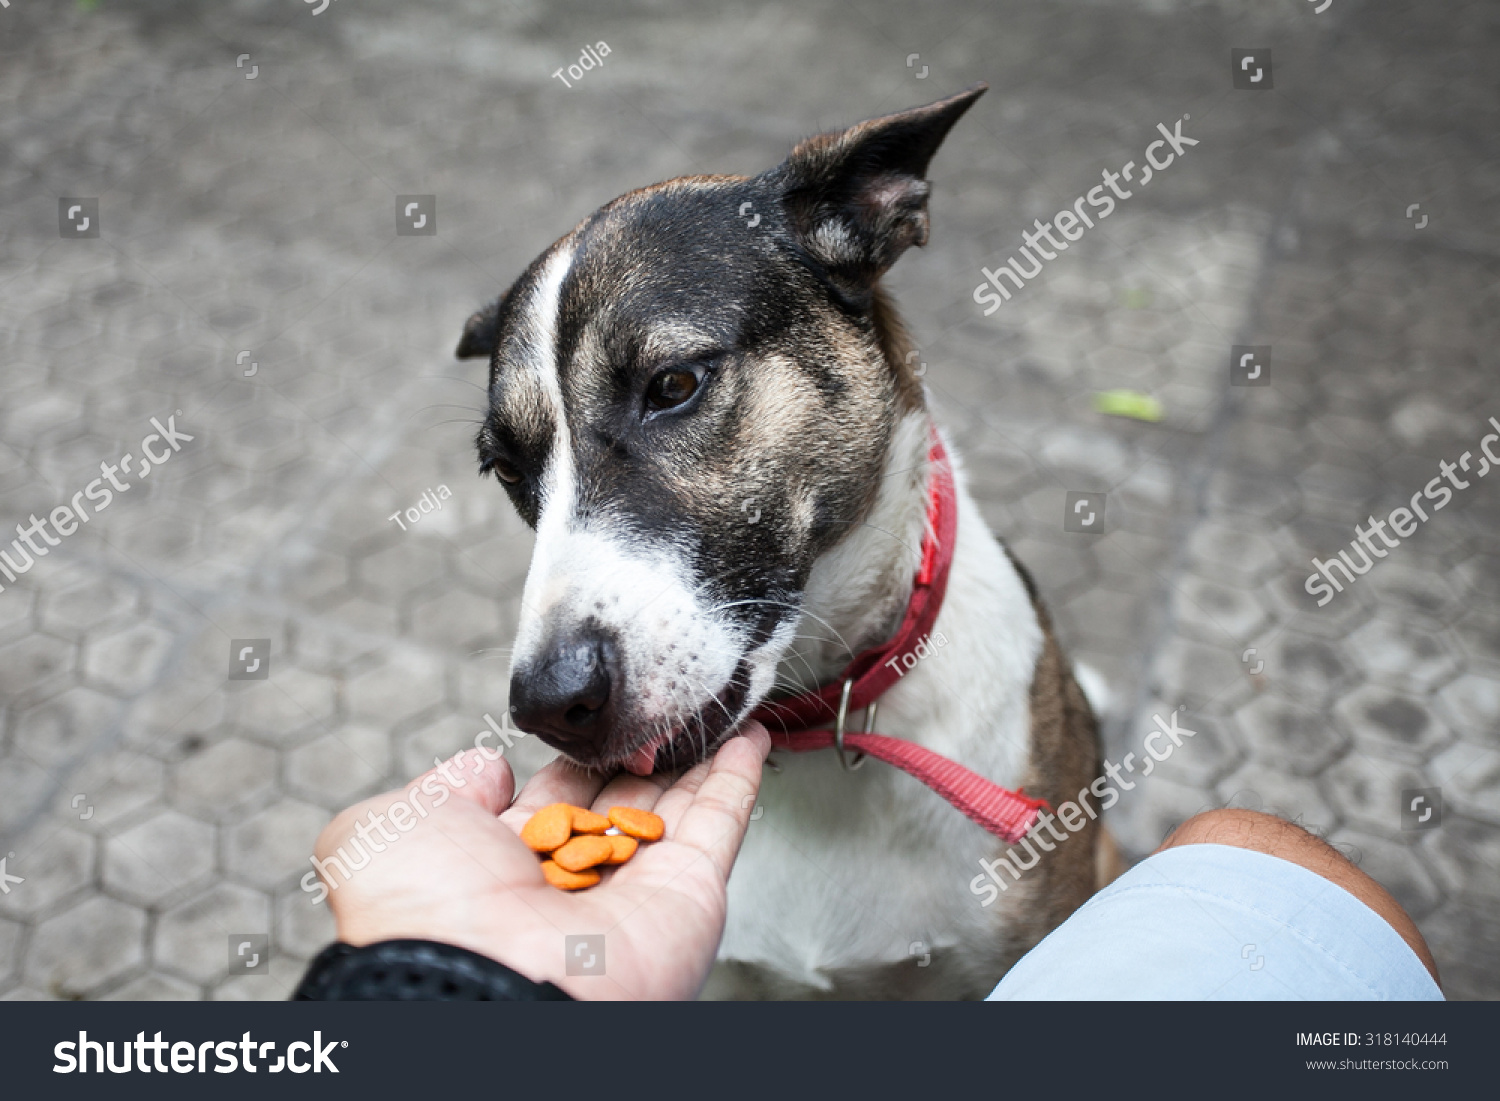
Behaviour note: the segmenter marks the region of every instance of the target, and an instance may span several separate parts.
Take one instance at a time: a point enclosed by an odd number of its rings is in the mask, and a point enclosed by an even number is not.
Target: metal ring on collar
[[[851,762],[846,755],[844,740],[849,704],[853,683],[853,678],[844,680],[835,726],[835,745],[841,765],[847,771],[852,771],[863,765],[867,754],[858,751]],[[879,703],[873,702],[866,709],[863,733],[869,734],[873,729]]]

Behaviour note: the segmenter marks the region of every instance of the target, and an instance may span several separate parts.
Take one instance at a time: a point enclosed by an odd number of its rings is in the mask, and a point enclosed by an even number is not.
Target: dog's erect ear
[[[927,198],[930,188],[925,178],[929,162],[952,126],[989,87],[980,82],[961,93],[929,105],[861,123],[845,131],[816,136],[799,143],[783,165],[773,171],[773,181],[782,187],[783,203],[799,241],[842,289],[862,299],[908,246],[925,244],[928,236]]]
[[[475,313],[466,321],[462,335],[455,352],[456,358],[490,358],[497,344],[501,309],[509,290],[494,301]]]

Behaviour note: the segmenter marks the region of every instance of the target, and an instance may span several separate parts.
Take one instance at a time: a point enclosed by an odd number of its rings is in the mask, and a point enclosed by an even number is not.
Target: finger
[[[628,773],[623,773],[609,781],[593,800],[592,809],[598,814],[607,814],[610,808],[616,806],[628,806],[646,810],[652,810],[671,784],[673,777],[654,774],[647,777],[641,777]]]
[[[675,825],[691,805],[697,793],[710,774],[715,757],[701,762],[683,775],[666,791],[653,809],[667,823],[669,835],[675,835]],[[761,755],[759,759],[762,763],[769,752],[769,736],[761,724],[749,721],[739,731],[737,736],[750,740],[757,748]],[[758,763],[754,768],[758,783],[760,768]]]
[[[760,782],[763,761],[769,750],[769,736],[758,726],[730,740],[721,747],[670,835],[671,840],[696,849],[708,856],[723,877],[727,878],[749,823]],[[677,797],[680,791],[675,787],[669,795]],[[691,778],[683,777],[684,784]]]
[[[584,769],[563,757],[558,757],[538,771],[524,787],[511,806],[500,815],[500,819],[518,832],[535,812],[545,806],[560,802],[588,808],[603,784],[603,777]]]
[[[402,794],[402,799],[414,789],[423,794],[433,794],[446,787],[455,798],[476,804],[492,814],[498,814],[510,805],[514,792],[514,776],[508,762],[498,755],[491,758],[484,748],[464,750],[410,783]],[[430,791],[422,791],[424,783]]]
[[[677,825],[711,771],[713,764],[713,757],[700,762],[691,769],[679,776],[672,785],[662,792],[653,805],[642,809],[650,809],[664,820],[668,836],[675,836]]]

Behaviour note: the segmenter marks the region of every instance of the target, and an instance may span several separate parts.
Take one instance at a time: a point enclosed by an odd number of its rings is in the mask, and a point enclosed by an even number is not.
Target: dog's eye
[[[699,376],[694,371],[684,368],[673,368],[660,373],[651,380],[646,392],[646,403],[651,410],[658,411],[668,409],[680,405],[690,399],[696,391],[700,382]]]
[[[492,458],[485,463],[482,468],[482,473],[493,472],[499,480],[507,484],[514,485],[521,481],[522,475],[515,467],[502,459]]]

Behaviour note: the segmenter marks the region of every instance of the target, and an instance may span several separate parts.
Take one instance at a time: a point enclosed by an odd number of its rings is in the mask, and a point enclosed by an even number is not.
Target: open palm
[[[750,724],[715,754],[679,777],[622,775],[607,782],[559,758],[537,773],[513,801],[514,777],[507,763],[470,749],[402,789],[371,798],[341,813],[321,834],[316,847],[320,860],[351,849],[357,828],[401,803],[420,805],[426,816],[398,814],[407,832],[374,832],[380,850],[346,882],[335,874],[329,900],[342,942],[363,945],[396,938],[418,938],[454,944],[488,956],[535,980],[549,980],[579,998],[694,998],[712,965],[725,920],[727,879],[748,825],[770,739],[761,725]],[[599,886],[568,894],[545,884],[537,857],[517,836],[530,814],[553,801],[589,807],[600,813],[621,805],[653,810],[667,824],[664,840],[642,845],[629,864],[607,871]],[[569,935],[603,936],[603,974],[568,974],[566,947]],[[440,806],[420,789],[451,791]]]

